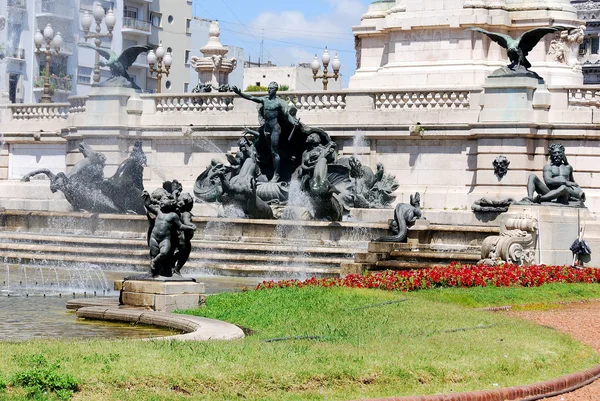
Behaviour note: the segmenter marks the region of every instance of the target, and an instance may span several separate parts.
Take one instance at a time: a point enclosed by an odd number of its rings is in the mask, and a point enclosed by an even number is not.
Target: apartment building
[[[158,45],[162,40],[164,47],[172,46],[173,56],[172,72],[167,80],[163,79],[163,92],[181,92],[189,78],[189,65],[185,64],[183,48],[190,48],[189,22],[192,17],[192,0],[0,0],[0,52],[5,56],[0,64],[0,94],[4,101],[16,103],[37,103],[42,94],[46,57],[36,52],[33,37],[36,31],[43,30],[49,23],[55,34],[60,32],[64,42],[58,54],[53,54],[50,65],[51,83],[54,102],[65,101],[68,96],[88,94],[93,82],[93,75],[96,53],[93,49],[78,47],[77,43],[85,41],[80,19],[87,10],[91,15],[96,4],[100,4],[107,13],[111,8],[116,18],[112,39],[104,36],[100,47],[110,48],[117,53],[130,46],[138,44]],[[129,70],[129,74],[142,89],[151,92],[156,90],[156,73],[151,76],[145,54],[141,54]],[[109,70],[101,69],[101,81],[111,76]],[[108,33],[104,22],[100,25],[102,33]],[[97,23],[93,21],[90,31],[95,32]],[[87,39],[88,43],[93,44],[94,39]]]

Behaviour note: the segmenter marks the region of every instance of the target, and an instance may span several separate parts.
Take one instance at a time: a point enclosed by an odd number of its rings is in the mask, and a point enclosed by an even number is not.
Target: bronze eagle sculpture
[[[79,43],[80,46],[93,49],[106,59],[106,61],[100,59],[98,65],[105,67],[109,67],[112,75],[111,77],[123,77],[133,84],[135,89],[137,87],[131,77],[127,72],[127,70],[135,61],[140,54],[153,49],[153,46],[149,45],[138,45],[132,46],[126,49],[119,55],[110,49],[97,47],[84,42],[85,43]]]
[[[507,50],[507,54],[511,62],[507,67],[513,71],[516,67],[523,66],[526,70],[532,66],[526,57],[529,53],[545,35],[561,31],[568,28],[560,26],[554,27],[548,27],[536,28],[526,31],[516,39],[506,34],[501,33],[491,32],[481,28],[475,27],[468,28],[468,30],[475,31],[485,34],[492,40]]]

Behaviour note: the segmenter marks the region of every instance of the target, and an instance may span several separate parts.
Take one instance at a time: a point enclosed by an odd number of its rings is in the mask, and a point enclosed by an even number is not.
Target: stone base
[[[557,265],[571,265],[573,261],[573,255],[569,248],[578,237],[580,228],[585,227],[583,239],[588,244],[592,251],[591,258],[586,261],[595,267],[599,266],[594,256],[600,253],[600,227],[596,219],[587,208],[579,208],[556,205],[551,206],[541,205],[511,205],[508,213],[538,220],[538,237],[536,245],[536,264]]]
[[[155,311],[164,312],[171,312],[178,310],[196,308],[205,304],[205,286],[201,283],[186,281],[158,281],[136,280],[123,280],[114,282],[114,288],[121,292],[120,299],[121,305],[150,308]]]

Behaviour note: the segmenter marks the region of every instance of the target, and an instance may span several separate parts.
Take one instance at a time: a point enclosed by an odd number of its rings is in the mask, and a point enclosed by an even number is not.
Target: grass
[[[71,400],[324,400],[337,400],[486,389],[537,382],[587,368],[599,362],[597,356],[592,350],[553,330],[498,314],[474,310],[454,303],[481,305],[487,299],[503,304],[510,291],[500,295],[493,289],[457,291],[440,291],[404,293],[338,288],[291,288],[210,296],[204,309],[188,312],[233,322],[254,331],[254,335],[235,342],[144,342],[132,340],[106,341],[34,341],[21,343],[0,343],[0,362],[5,389],[0,389],[0,400],[32,399],[16,379],[22,371],[32,370],[26,363],[42,356],[60,377],[73,378],[79,385]],[[563,299],[555,294],[573,291],[562,289],[543,291],[546,300]],[[271,339],[304,336],[317,337],[313,339],[264,342]],[[582,287],[579,296],[594,295]],[[526,295],[513,295],[520,302]]]
[[[546,284],[538,287],[488,287],[454,288],[433,289],[425,291],[420,291],[413,293],[421,299],[429,300],[477,308],[496,306],[515,306],[514,309],[549,308],[555,307],[562,302],[578,301],[594,299],[600,299],[600,285],[596,284]]]

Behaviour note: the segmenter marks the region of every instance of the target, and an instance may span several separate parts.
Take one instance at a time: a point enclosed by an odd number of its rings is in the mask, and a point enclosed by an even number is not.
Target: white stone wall
[[[373,4],[359,25],[352,29],[361,42],[359,48],[360,66],[350,81],[349,88],[354,89],[382,88],[386,87],[401,88],[418,86],[435,87],[443,84],[460,86],[481,85],[492,71],[509,63],[505,50],[484,35],[476,32],[465,31],[467,27],[477,26],[492,31],[507,33],[515,37],[530,29],[543,26],[560,25],[574,28],[581,24],[568,0],[532,1],[445,0],[425,1],[398,0],[395,6],[389,4],[385,10],[381,3]],[[582,84],[582,74],[569,65],[557,62],[554,56],[548,54],[553,36],[548,34],[528,56],[533,65],[532,69],[545,78],[547,83],[554,85]]]
[[[378,162],[382,162],[387,172],[394,174],[401,186],[397,192],[397,202],[406,202],[410,194],[421,191],[424,208],[467,210],[476,199],[496,196],[520,199],[526,196],[527,177],[533,173],[540,175],[547,160],[547,148],[550,143],[559,142],[565,146],[568,158],[575,170],[575,179],[588,194],[587,206],[593,211],[600,211],[600,138],[597,132],[600,87],[548,87],[538,84],[531,86],[531,96],[514,88],[499,93],[493,92],[495,86],[475,87],[459,91],[450,88],[401,90],[292,92],[285,94],[298,110],[298,115],[304,124],[324,128],[338,144],[341,156],[356,155],[373,170]],[[225,153],[237,151],[236,142],[245,127],[258,127],[256,104],[237,97],[233,93],[136,95],[118,89],[107,93],[105,88],[89,98],[73,99],[73,104],[60,105],[12,106],[0,113],[6,145],[0,154],[0,178],[8,178],[8,172],[24,170],[23,163],[11,156],[11,146],[17,144],[54,147],[58,144],[66,145],[66,170],[82,158],[76,147],[82,139],[107,156],[106,176],[110,176],[127,156],[136,140],[141,140],[149,162],[144,175],[147,188],[159,187],[163,180],[176,178],[182,181],[186,190],[191,191],[195,179],[214,158],[225,162]],[[493,174],[492,160],[503,154],[511,161],[508,175],[499,181]],[[526,117],[522,120],[513,120],[514,113],[501,112],[502,105]]]
[[[313,74],[311,68],[298,66],[274,66],[258,66],[245,67],[244,72],[244,80],[243,89],[260,82],[260,86],[266,86],[273,81],[278,82],[279,85],[288,85],[290,90],[307,91],[317,91],[323,89],[322,79],[313,80]],[[328,84],[328,90],[337,90],[341,89],[341,77],[336,81],[330,78]]]

